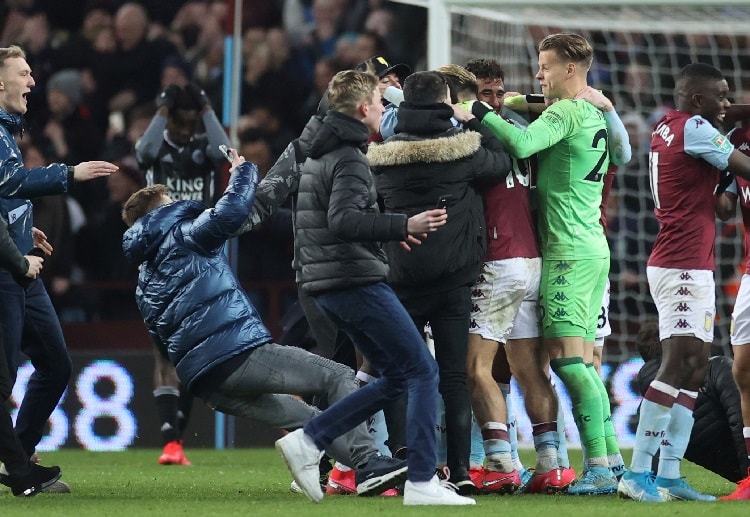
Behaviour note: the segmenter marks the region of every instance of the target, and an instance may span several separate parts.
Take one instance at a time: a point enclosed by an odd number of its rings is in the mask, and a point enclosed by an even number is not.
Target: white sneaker
[[[474,499],[462,496],[452,490],[441,485],[440,481],[436,475],[429,482],[429,486],[422,488],[418,487],[408,480],[405,483],[403,505],[473,505],[477,503]]]
[[[290,484],[290,491],[293,493],[300,494],[304,494],[304,493],[296,481],[292,480]]]
[[[275,442],[275,448],[280,452],[299,487],[312,502],[320,502],[323,498],[323,492],[320,485],[320,477],[319,466],[320,460],[323,455],[323,451],[318,450],[310,438],[305,435],[303,429],[300,428]]]

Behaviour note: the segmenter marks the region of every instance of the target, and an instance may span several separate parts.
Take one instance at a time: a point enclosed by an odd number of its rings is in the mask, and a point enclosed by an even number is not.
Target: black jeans
[[[446,292],[421,296],[402,297],[401,300],[421,333],[428,322],[431,326],[437,363],[439,370],[439,391],[443,398],[445,409],[447,449],[447,462],[453,480],[468,475],[471,434],[472,413],[466,373],[466,362],[471,305],[471,285],[458,287]]]

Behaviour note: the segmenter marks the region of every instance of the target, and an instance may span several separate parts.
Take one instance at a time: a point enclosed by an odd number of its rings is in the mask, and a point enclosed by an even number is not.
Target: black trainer
[[[372,455],[367,463],[356,469],[355,474],[355,481],[357,489],[357,494],[361,496],[368,496],[377,495],[404,482],[407,475],[407,465],[406,461],[380,455]]]
[[[9,485],[14,496],[32,497],[36,495],[53,484],[62,476],[60,468],[56,466],[50,467],[45,467],[32,462],[30,472],[22,476],[8,476]]]

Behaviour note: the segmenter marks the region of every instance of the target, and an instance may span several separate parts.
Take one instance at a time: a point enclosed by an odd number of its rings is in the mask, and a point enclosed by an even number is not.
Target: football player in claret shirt
[[[495,134],[517,158],[526,158],[536,153],[538,162],[539,230],[542,265],[540,288],[543,340],[551,359],[550,364],[570,394],[577,426],[588,455],[587,464],[578,482],[566,491],[573,494],[606,494],[616,491],[617,481],[609,465],[600,383],[593,368],[586,368],[587,350],[592,350],[609,267],[609,249],[600,220],[603,181],[609,162],[608,115],[591,103],[577,98],[581,92],[588,91],[586,76],[593,58],[593,49],[587,40],[579,35],[562,33],[549,35],[540,44],[538,79],[545,99],[559,99],[523,130],[487,114],[482,116],[484,125],[491,125]],[[560,485],[559,480],[551,479],[543,482],[551,487]]]
[[[731,341],[734,357],[732,372],[739,390],[742,413],[744,442],[748,458],[750,458],[750,273],[750,238],[745,236],[745,271],[743,275],[732,315],[731,332]],[[750,180],[737,176],[736,181],[721,196],[720,203],[724,211],[717,207],[717,214],[727,218],[735,214],[738,198],[746,233],[750,228]],[[745,125],[730,132],[727,136],[738,151],[750,157],[750,126]],[[736,490],[731,494],[720,499],[726,500],[750,500],[750,471],[748,477],[740,481]]]
[[[692,415],[698,390],[703,384],[710,346],[714,338],[715,293],[713,288],[716,194],[721,172],[729,168],[739,176],[750,177],[750,158],[735,150],[728,138],[718,132],[729,104],[729,87],[721,72],[710,65],[690,64],[681,70],[676,83],[677,109],[669,111],[654,127],[649,154],[650,181],[660,229],[648,262],[647,273],[650,290],[659,312],[659,334],[663,350],[662,366],[644,396],[630,470],[621,479],[618,491],[621,496],[640,501],[656,502],[677,499],[710,501],[716,498],[696,491],[680,475],[680,463],[688,443],[694,420]],[[652,471],[652,458],[659,449],[660,457],[656,477]]]

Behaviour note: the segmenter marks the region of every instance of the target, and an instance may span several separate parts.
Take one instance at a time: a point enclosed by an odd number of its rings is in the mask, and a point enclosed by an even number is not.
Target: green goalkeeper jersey
[[[493,113],[486,114],[482,124],[489,127],[515,157],[523,159],[537,153],[537,185],[539,212],[539,233],[542,256],[546,259],[576,259],[605,258],[609,256],[609,249],[600,220],[603,182],[609,163],[607,130],[603,113],[587,101],[568,99],[555,102],[524,130],[509,124]]]

